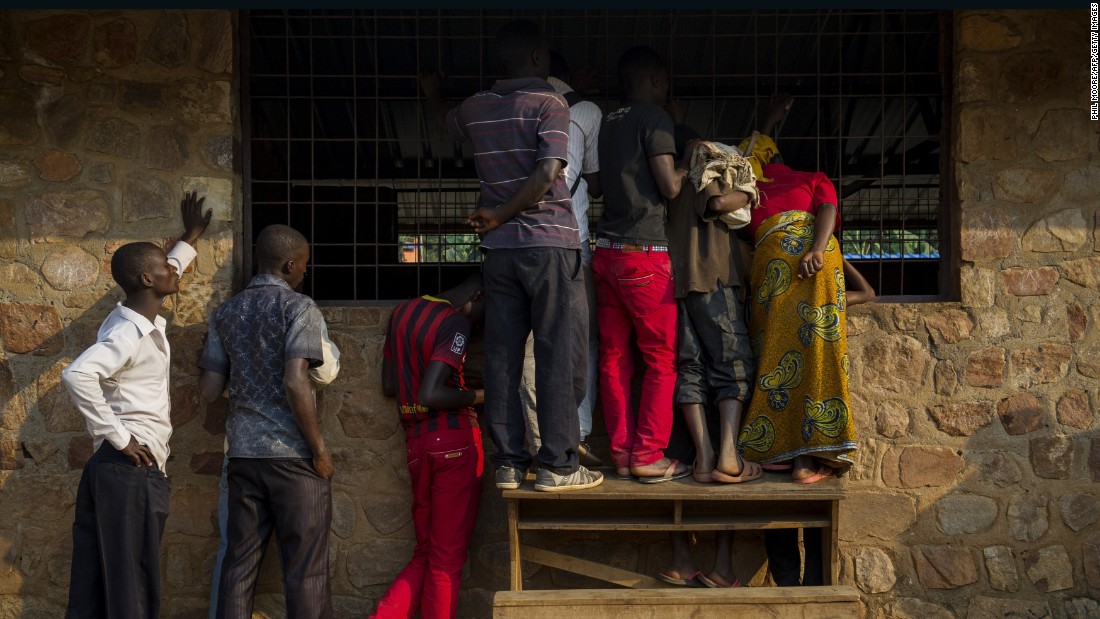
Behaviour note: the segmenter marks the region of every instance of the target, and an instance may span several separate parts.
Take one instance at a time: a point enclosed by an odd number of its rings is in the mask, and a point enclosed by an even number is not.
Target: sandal
[[[684,579],[675,578],[663,572],[658,572],[657,578],[667,583],[675,585],[696,588],[704,588],[709,586],[702,578],[701,571],[697,571],[688,578]]]
[[[741,483],[751,481],[759,478],[763,475],[763,471],[761,467],[758,463],[747,461],[739,456],[738,457],[742,465],[740,473],[736,475],[731,475],[721,471],[716,468],[711,474],[712,478],[716,481],[723,483]]]
[[[651,476],[636,475],[639,482],[649,484],[660,483],[686,477],[692,474],[693,468],[684,464],[682,469],[676,468],[681,464],[677,459],[672,459],[670,464],[661,475]]]
[[[794,483],[803,484],[812,484],[829,477],[833,474],[834,470],[832,467],[820,463],[817,472],[809,477],[801,479],[793,479]]]
[[[770,471],[775,471],[784,472],[789,471],[793,469],[793,465],[789,460],[788,462],[774,463],[767,463],[761,464],[762,469]]]
[[[734,580],[731,584],[725,585],[720,583],[707,577],[701,573],[698,576],[699,580],[709,588],[737,588],[742,587],[742,585],[736,576]]]

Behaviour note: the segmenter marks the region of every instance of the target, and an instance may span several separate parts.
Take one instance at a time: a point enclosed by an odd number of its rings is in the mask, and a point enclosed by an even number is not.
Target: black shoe
[[[589,468],[593,468],[601,466],[602,462],[593,452],[587,442],[582,440],[578,445],[579,464]]]

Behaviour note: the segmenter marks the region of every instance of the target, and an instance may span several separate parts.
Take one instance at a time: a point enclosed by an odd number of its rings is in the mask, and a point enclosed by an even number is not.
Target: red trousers
[[[436,430],[417,437],[407,437],[407,458],[413,493],[412,511],[416,540],[412,559],[399,574],[379,603],[372,617],[380,619],[411,618],[419,611],[422,619],[442,619],[456,617],[461,575],[478,510],[484,461],[480,428]]]
[[[600,399],[609,436],[611,456],[617,468],[648,465],[662,458],[671,433],[677,356],[677,313],[669,254],[665,252],[636,252],[597,248],[593,260],[593,271],[597,295],[600,342]],[[635,342],[646,364],[637,416],[631,412],[631,383],[634,373],[633,348]]]

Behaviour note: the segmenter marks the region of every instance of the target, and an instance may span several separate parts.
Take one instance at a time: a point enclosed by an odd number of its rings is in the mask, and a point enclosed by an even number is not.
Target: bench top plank
[[[601,470],[605,476],[604,482],[595,488],[577,491],[553,492],[541,492],[534,489],[533,481],[529,476],[518,489],[503,490],[504,499],[585,501],[596,500],[656,500],[737,501],[830,501],[843,499],[845,494],[838,480],[832,477],[812,484],[796,484],[791,482],[789,474],[767,473],[760,479],[739,484],[699,483],[689,477],[655,484],[646,484],[631,480],[614,479],[612,470]]]
[[[852,586],[808,586],[804,587],[747,587],[724,589],[674,588],[666,589],[570,589],[532,590],[519,592],[501,591],[494,595],[494,606],[528,606],[593,605],[597,606],[628,602],[634,604],[659,605],[674,605],[707,603],[724,604],[735,600],[744,604],[773,604],[839,602],[858,602],[860,593]]]

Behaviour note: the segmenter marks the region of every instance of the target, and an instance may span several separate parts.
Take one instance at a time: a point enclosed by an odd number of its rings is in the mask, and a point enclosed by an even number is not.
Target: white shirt
[[[581,101],[569,108],[570,121],[566,172],[566,184],[571,190],[578,176],[592,173],[599,172],[598,147],[599,130],[602,119],[602,112],[596,104],[590,101]],[[587,183],[582,177],[580,183],[572,197],[572,209],[578,224],[579,241],[587,241],[589,237],[589,229],[587,212],[590,206],[590,201],[587,191]],[[548,81],[558,93],[563,95],[574,90],[558,78],[550,77]]]
[[[171,435],[169,384],[170,350],[165,331],[166,321],[160,315],[152,322],[133,310],[119,303],[103,322],[97,334],[97,341],[63,370],[61,378],[75,404],[85,418],[89,433],[94,437],[97,450],[106,439],[119,451],[129,444],[131,437],[149,448],[163,472],[169,453],[168,441]],[[180,240],[166,256],[181,275],[197,255],[194,248]]]

